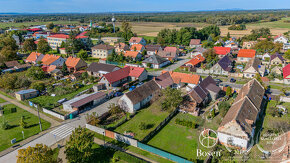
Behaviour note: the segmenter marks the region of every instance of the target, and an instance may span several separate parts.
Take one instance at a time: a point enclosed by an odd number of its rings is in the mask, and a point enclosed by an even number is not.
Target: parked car
[[[217,84],[222,83],[220,82],[224,82],[222,80],[218,79],[214,79]]]
[[[230,82],[235,83],[236,81],[236,79],[232,78],[231,77]]]
[[[131,86],[129,89],[129,91],[133,91],[136,87],[137,86]]]
[[[117,92],[113,95],[116,97],[123,95],[123,93],[121,92]]]
[[[136,87],[139,87],[145,83],[141,82],[137,84]]]

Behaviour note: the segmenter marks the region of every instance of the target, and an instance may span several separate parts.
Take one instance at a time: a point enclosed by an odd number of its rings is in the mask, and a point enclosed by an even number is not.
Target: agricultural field
[[[23,26],[27,27],[39,25],[45,25],[51,22],[20,22],[22,23],[8,22],[9,23],[0,22],[0,28],[4,29],[7,28],[22,28]],[[53,22],[55,24],[59,24],[63,25],[70,24],[81,24],[77,21],[50,21]]]
[[[24,138],[28,138],[29,137],[37,134],[40,132],[39,123],[38,117],[16,106],[12,104],[8,104],[3,106],[4,110],[4,116],[0,116],[0,122],[3,123],[5,118],[5,120],[8,124],[8,129],[4,130],[1,125],[0,132],[0,151],[2,151],[8,148],[12,145],[10,141],[15,138],[16,138],[17,143],[18,143],[23,140],[22,131],[24,131]],[[49,128],[50,127],[50,123],[46,121],[42,120],[41,119],[42,125],[42,129],[45,130]],[[23,129],[20,125],[20,121],[22,116],[24,117],[24,123],[25,121],[27,127]],[[16,112],[11,112],[11,108],[16,108]]]
[[[135,134],[135,136],[134,138],[138,140],[142,140],[144,138],[162,122],[170,113],[167,111],[161,111],[160,103],[161,102],[157,101],[152,104],[152,105],[137,112],[137,113],[133,118],[126,122],[122,125],[115,129],[115,131],[120,133],[123,134],[127,131],[127,132],[131,132]],[[143,129],[140,127],[141,123],[145,123],[145,124],[147,127],[147,129]]]
[[[177,29],[177,30],[183,27],[195,27],[198,29],[200,29],[206,26],[208,26],[211,24],[199,23],[180,23],[160,22],[130,22],[132,26],[132,31],[137,34],[143,36],[156,37],[158,33],[160,30],[165,28],[172,29]],[[228,30],[228,26],[220,26],[221,34],[221,36],[226,36],[229,31],[232,36],[242,37],[240,36],[242,36],[250,34],[253,29],[256,29],[264,27],[265,28],[270,28],[272,35],[277,35],[286,32],[290,30],[290,23],[284,22],[285,21],[290,20],[290,18],[282,18],[284,19],[278,21],[272,22],[263,22],[250,24],[246,24],[247,29],[245,30]],[[117,26],[121,26],[121,23],[117,23]]]

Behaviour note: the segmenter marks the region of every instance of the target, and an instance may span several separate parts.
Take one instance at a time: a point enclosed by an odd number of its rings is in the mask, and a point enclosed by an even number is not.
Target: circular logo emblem
[[[218,141],[217,134],[214,130],[210,129],[205,129],[200,133],[199,137],[199,141],[201,144],[203,146],[207,148],[211,148],[215,146],[216,145]]]

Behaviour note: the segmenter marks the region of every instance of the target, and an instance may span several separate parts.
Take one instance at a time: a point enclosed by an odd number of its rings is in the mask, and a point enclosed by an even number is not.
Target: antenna
[[[114,16],[114,13],[112,13],[112,20],[114,32],[115,34],[115,24],[116,20]]]

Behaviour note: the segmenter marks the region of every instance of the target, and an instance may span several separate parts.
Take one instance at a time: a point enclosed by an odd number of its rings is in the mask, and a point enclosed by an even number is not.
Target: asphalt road
[[[117,103],[117,102],[120,97],[116,97],[114,98],[109,100],[104,103],[93,108],[81,114],[76,118],[71,120],[67,120],[63,122],[60,126],[38,138],[26,144],[20,148],[9,153],[0,158],[0,163],[16,163],[17,159],[16,157],[19,149],[27,148],[29,146],[36,146],[34,145],[41,143],[50,146],[61,140],[62,140],[69,136],[75,128],[80,127],[78,126],[84,127],[86,123],[86,119],[85,118],[87,113],[90,114],[94,112],[96,112],[96,114],[100,115],[108,111],[108,106],[112,103]]]

